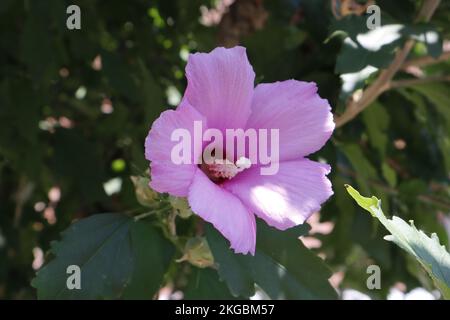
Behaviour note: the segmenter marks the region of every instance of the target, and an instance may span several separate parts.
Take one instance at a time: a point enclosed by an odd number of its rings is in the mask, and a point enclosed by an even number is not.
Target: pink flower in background
[[[255,75],[242,46],[230,49],[218,48],[209,53],[198,53],[190,55],[186,69],[188,84],[183,100],[176,110],[165,111],[154,123],[145,141],[145,156],[151,163],[151,187],[156,191],[187,198],[193,212],[214,225],[228,240],[236,253],[255,253],[256,231],[255,215],[277,229],[284,230],[302,223],[312,214],[320,209],[321,204],[333,194],[330,181],[325,177],[330,171],[329,165],[307,160],[306,156],[320,149],[330,137],[334,128],[334,122],[328,102],[318,96],[316,84],[291,80],[254,86]],[[202,152],[192,147],[191,164],[175,164],[170,156],[176,142],[171,140],[172,131],[183,128],[194,134],[194,121],[201,121],[205,128],[216,128],[223,132],[227,129],[279,129],[279,169],[275,175],[261,175],[259,162],[243,168],[238,167],[237,156],[230,160],[237,165],[196,165],[195,160],[202,156]]]

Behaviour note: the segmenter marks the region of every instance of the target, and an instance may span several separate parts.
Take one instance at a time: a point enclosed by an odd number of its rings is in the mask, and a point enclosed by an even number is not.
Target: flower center
[[[250,160],[245,157],[240,157],[235,163],[227,159],[221,159],[215,158],[208,162],[201,165],[201,168],[213,182],[220,183],[227,179],[231,179],[244,170],[250,168],[251,164]]]

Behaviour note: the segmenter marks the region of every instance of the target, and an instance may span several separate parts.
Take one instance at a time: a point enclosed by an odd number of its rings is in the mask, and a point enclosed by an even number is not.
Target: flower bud
[[[189,218],[192,214],[192,212],[186,198],[184,198],[169,196],[169,201],[171,205],[176,212],[181,218],[185,219]]]
[[[149,187],[149,185],[150,179],[145,177],[139,176],[131,176],[131,179],[134,185],[137,200],[142,206],[149,207],[153,205],[158,195],[154,190]]]
[[[204,237],[195,237],[190,239],[189,239],[185,246],[184,250],[184,254],[181,258],[176,261],[178,262],[187,261],[195,266],[202,268],[211,267],[214,263],[214,259],[210,250],[208,243]]]

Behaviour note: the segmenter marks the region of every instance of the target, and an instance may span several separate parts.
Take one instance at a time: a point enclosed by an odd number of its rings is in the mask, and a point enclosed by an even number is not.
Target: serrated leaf
[[[369,198],[361,196],[359,192],[350,186],[346,185],[347,191],[358,204],[363,208],[368,211],[382,223],[391,234],[385,237],[386,240],[394,242],[403,249],[415,257],[428,273],[445,298],[450,300],[450,255],[441,244],[435,232],[429,237],[422,231],[417,229],[411,220],[410,225],[401,218],[394,216],[390,220],[385,216],[381,208],[381,201],[374,197]]]
[[[61,241],[52,243],[51,252],[56,256],[53,260],[37,272],[36,278],[32,281],[32,285],[37,289],[38,299],[96,299],[101,298],[105,299],[118,298],[121,293],[133,270],[133,260],[129,236],[129,231],[131,219],[121,214],[102,214],[92,216],[75,223],[63,232]],[[66,283],[68,276],[66,270],[69,265],[75,265],[81,268],[81,289],[68,290]]]
[[[359,192],[349,185],[346,184],[345,186],[347,190],[347,191],[357,203],[359,206],[366,210],[374,216],[375,216],[371,210],[371,208],[378,205],[378,201],[380,201],[375,197],[368,198],[366,197],[362,197]]]
[[[267,293],[270,298],[275,299],[336,299],[336,293],[327,280],[332,274],[322,260],[305,247],[299,239],[300,236],[306,234],[309,226],[304,225],[284,231],[279,231],[268,226],[264,223],[258,223],[256,256],[235,254],[230,250],[227,242],[212,226],[208,225],[206,234],[213,255],[218,267],[220,277],[225,280],[231,292],[236,296],[251,297],[255,292],[255,285],[257,285]]]
[[[147,222],[142,220],[136,221],[132,218],[123,214],[110,213],[95,215],[72,224],[62,235],[62,240],[52,244],[51,252],[55,257],[38,272],[31,285],[36,288],[39,299],[113,299],[122,298],[125,292],[127,297],[149,299],[154,295],[161,283],[173,249],[170,243],[160,235],[158,231]],[[69,265],[76,265],[81,269],[81,289],[68,289],[67,280],[70,275],[66,271]]]

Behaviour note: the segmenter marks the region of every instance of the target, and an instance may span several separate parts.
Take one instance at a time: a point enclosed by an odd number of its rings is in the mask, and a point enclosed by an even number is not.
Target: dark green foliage
[[[222,299],[226,300],[235,298],[230,292],[228,288],[224,282],[219,279],[218,273],[214,270],[209,268],[203,269],[197,268],[193,268],[192,272],[190,275],[189,281],[185,290],[184,295],[184,299]]]
[[[62,241],[53,243],[51,253],[56,257],[37,273],[37,277],[33,280],[32,285],[37,289],[38,299],[112,299],[116,298],[151,299],[161,285],[163,277],[173,254],[173,247],[160,233],[157,229],[147,222],[134,220],[122,214],[99,214],[80,221],[74,224],[62,234]],[[81,290],[68,290],[66,283],[68,277],[67,268],[72,265],[80,266]]]
[[[185,298],[247,298],[254,293],[255,284],[271,298],[333,299],[337,296],[327,281],[332,272],[343,271],[344,277],[339,288],[354,288],[377,298],[385,298],[390,287],[401,280],[410,289],[419,286],[430,287],[431,283],[398,247],[383,240],[386,231],[349,199],[343,185],[350,182],[364,195],[375,195],[382,200],[384,212],[396,214],[406,221],[411,219],[427,233],[436,232],[446,246],[448,237],[442,222],[450,210],[450,117],[448,80],[388,90],[351,122],[338,129],[325,147],[310,158],[326,160],[332,167],[331,178],[335,194],[321,210],[321,221],[335,223],[331,234],[314,234],[321,242],[321,248],[309,250],[296,238],[307,233],[306,225],[282,233],[259,222],[256,257],[234,255],[223,238],[213,229],[206,227],[206,234],[218,268],[199,269],[184,262],[176,262],[182,255],[183,244],[198,232],[198,219],[194,216],[186,220],[176,219],[179,238],[174,238],[166,228],[169,212],[164,212],[137,222],[125,214],[90,215],[100,212],[145,212],[136,199],[130,175],[145,175],[148,164],[144,157],[144,140],[152,123],[162,111],[172,107],[166,93],[168,88],[183,93],[186,86],[184,52],[211,51],[216,45],[220,28],[200,24],[200,6],[212,7],[215,1],[153,0],[114,1],[94,0],[1,0],[0,5],[0,299],[69,298],[152,298],[160,286],[170,285],[184,292]],[[380,0],[383,26],[397,24],[402,26],[397,38],[375,50],[363,46],[360,35],[366,34],[365,16],[348,16],[336,21],[327,0],[267,0],[262,2],[269,15],[264,27],[241,37],[255,71],[257,83],[295,79],[317,82],[320,96],[329,100],[334,113],[341,113],[354,90],[368,86],[378,74],[376,70],[360,74],[368,66],[382,68],[390,64],[397,49],[411,38],[419,39],[408,58],[441,55],[443,41],[450,38],[450,1],[442,1],[430,23],[413,23],[422,1],[410,0],[394,1]],[[83,265],[86,289],[79,292],[65,290],[66,266],[71,263]],[[66,27],[66,7],[74,2],[81,7],[83,29],[70,31]],[[366,267],[376,263],[382,268],[382,290],[369,291],[366,286]],[[424,77],[439,77],[450,74],[450,62],[442,61],[423,68]],[[30,282],[35,277],[33,249],[40,249],[45,253],[45,264],[30,287]],[[112,194],[105,192],[104,182],[121,178],[121,189]],[[49,199],[49,191],[58,187],[62,194],[56,201]],[[395,80],[415,78],[400,68]],[[360,75],[354,83],[341,76],[349,73]],[[437,33],[436,42],[420,36],[428,32]],[[50,245],[67,228],[60,241]],[[324,262],[317,257],[318,252],[326,257]],[[42,212],[41,201],[50,211]]]
[[[231,292],[236,296],[250,297],[254,294],[256,285],[263,289],[271,299],[336,299],[336,294],[327,280],[331,275],[330,271],[323,262],[302,244],[298,237],[307,233],[308,227],[304,225],[282,232],[276,230],[263,223],[258,223],[257,230],[257,247],[255,256],[245,255],[236,255],[229,249],[226,241],[212,226],[208,226],[207,237],[216,263],[217,263],[220,277],[226,281]]]

